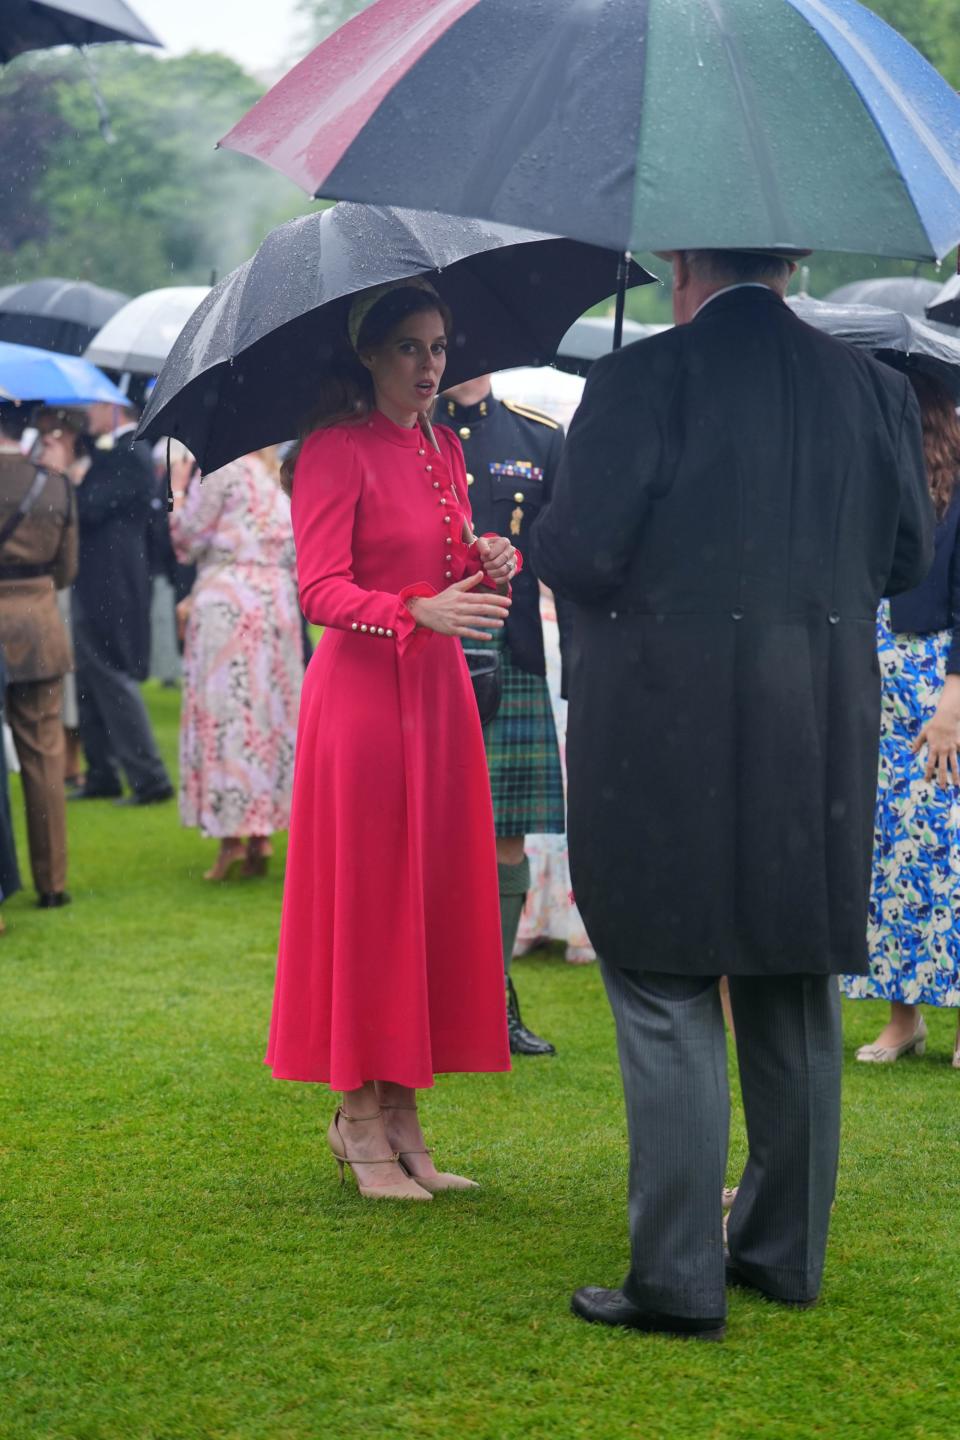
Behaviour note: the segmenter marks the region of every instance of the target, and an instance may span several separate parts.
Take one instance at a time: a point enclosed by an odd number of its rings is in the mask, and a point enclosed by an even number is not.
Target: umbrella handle
[[[629,267],[632,257],[631,252],[623,251],[618,259],[616,303],[612,349],[616,351],[622,349],[623,329],[627,283],[629,272]]]

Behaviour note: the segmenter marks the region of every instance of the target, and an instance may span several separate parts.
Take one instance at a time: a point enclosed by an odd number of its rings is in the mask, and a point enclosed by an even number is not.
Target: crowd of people
[[[219,844],[207,881],[265,874],[274,833],[290,828],[276,988],[266,1060],[276,1078],[326,1084],[342,1094],[327,1135],[334,1159],[367,1197],[420,1201],[476,1182],[437,1168],[420,1125],[416,1097],[440,1073],[505,1071],[512,1055],[553,1056],[556,1047],[523,1023],[509,962],[542,933],[564,939],[570,960],[599,960],[616,1022],[629,1125],[631,1266],[623,1288],[578,1290],[573,1309],[589,1321],[714,1339],[723,1333],[728,1283],[801,1307],[819,1295],[840,1143],[841,995],[890,1001],[890,1021],[857,1061],[890,1064],[927,1045],[921,1005],[960,1009],[960,431],[952,396],[928,373],[897,370],[809,328],[782,303],[796,257],[792,253],[673,252],[675,328],[596,363],[568,439],[549,416],[497,398],[490,375],[443,390],[451,313],[426,279],[383,285],[355,299],[342,349],[284,467],[272,450],[242,457],[202,481],[190,454],[173,446],[169,516],[163,468],[134,436],[136,416],[106,407],[34,413],[32,450],[14,407],[0,405],[0,642],[5,668],[5,711],[22,777],[31,870],[41,907],[67,904],[66,799],[145,806],[174,798],[139,686],[148,672],[152,576],[165,575],[183,650],[179,818]],[[728,1106],[722,998],[735,1032],[751,1153],[722,1232]],[[500,703],[482,725],[470,666],[478,648],[493,656]],[[0,899],[18,887],[5,782],[0,803]],[[531,897],[528,836],[556,842]],[[565,705],[570,694],[569,843],[577,904],[566,871]],[[308,667],[307,621],[325,632]],[[82,781],[69,747],[74,730],[86,761]],[[73,669],[77,713],[63,690]]]

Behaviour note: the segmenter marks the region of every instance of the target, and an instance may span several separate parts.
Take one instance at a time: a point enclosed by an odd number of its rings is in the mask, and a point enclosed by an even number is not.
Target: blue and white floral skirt
[[[886,1000],[943,1007],[960,1007],[960,791],[955,785],[945,790],[924,779],[925,753],[911,754],[911,745],[936,708],[945,675],[945,660],[951,637],[950,631],[921,635],[891,632],[888,603],[883,603],[878,616],[878,650],[882,681],[882,707],[878,791],[868,932],[870,976],[843,977],[842,986],[848,998]]]

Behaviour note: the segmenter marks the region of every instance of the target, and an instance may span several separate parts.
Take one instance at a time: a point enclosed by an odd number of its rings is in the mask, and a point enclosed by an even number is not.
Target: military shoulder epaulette
[[[552,429],[561,429],[560,423],[542,412],[508,399],[502,401],[504,406],[513,412],[528,420],[540,423]]]

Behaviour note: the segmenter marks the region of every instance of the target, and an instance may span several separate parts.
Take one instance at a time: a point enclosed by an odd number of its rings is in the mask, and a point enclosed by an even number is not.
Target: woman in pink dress
[[[293,480],[293,517],[302,608],[310,621],[327,627],[304,682],[276,986],[267,1061],[276,1078],[325,1083],[344,1093],[327,1136],[341,1173],[350,1164],[362,1195],[428,1201],[437,1190],[466,1188],[474,1182],[436,1170],[419,1126],[416,1092],[442,1072],[508,1071],[494,826],[480,722],[460,639],[488,640],[510,607],[506,589],[520,559],[506,538],[472,536],[463,454],[455,436],[427,419],[444,371],[450,316],[428,282],[415,280],[366,292],[354,302],[349,321],[350,346],[325,390],[316,427],[302,446]]]
[[[170,518],[171,541],[179,561],[197,564],[197,580],[179,615],[187,614],[184,648],[184,690],[180,735],[180,811],[182,822],[220,840],[218,857],[205,879],[220,882],[240,867],[248,876],[266,873],[272,832],[286,828],[289,818],[298,705],[303,669],[290,506],[267,456],[247,455],[201,480],[189,459],[174,467],[174,511]]]

